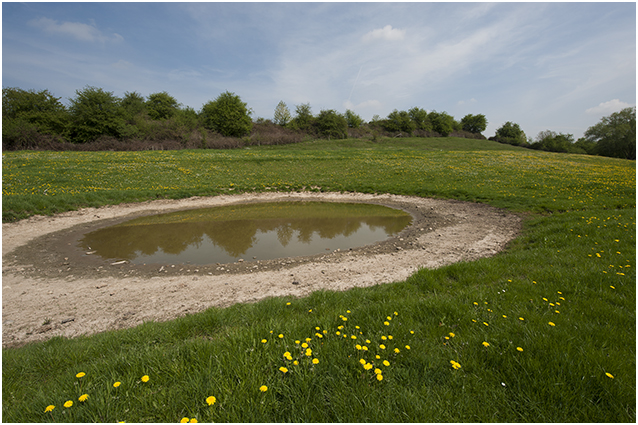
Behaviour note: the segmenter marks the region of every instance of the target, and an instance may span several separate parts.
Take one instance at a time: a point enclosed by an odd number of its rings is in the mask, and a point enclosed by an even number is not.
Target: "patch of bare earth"
[[[303,297],[319,289],[344,290],[404,280],[421,268],[434,268],[460,261],[469,261],[496,254],[519,233],[521,220],[518,216],[486,205],[454,201],[381,194],[303,192],[250,194],[155,201],[85,209],[51,216],[37,216],[15,223],[2,224],[3,253],[2,278],[2,340],[4,348],[58,336],[70,337],[135,326],[147,321],[164,321],[210,308],[255,301],[268,297],[287,296]],[[78,250],[77,238],[88,231],[140,216],[186,209],[219,206],[237,203],[287,201],[291,200],[374,203],[405,210],[413,215],[412,224],[395,237],[372,245],[312,256],[263,261],[244,260],[230,264],[199,266],[176,264],[135,265],[127,263],[112,264]]]

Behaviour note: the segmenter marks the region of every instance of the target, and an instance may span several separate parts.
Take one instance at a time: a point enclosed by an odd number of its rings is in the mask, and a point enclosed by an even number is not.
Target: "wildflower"
[[[119,382],[115,382],[113,385],[114,388],[116,388],[120,386],[121,384],[121,382],[117,381]]]
[[[490,325],[486,322],[484,322],[482,323],[486,326],[488,326]]]
[[[375,357],[378,361],[380,358],[380,356],[379,355],[375,355]]]
[[[189,422],[189,418],[185,417],[183,417],[180,421],[180,423],[187,423]]]
[[[278,336],[280,339],[284,338],[284,335],[283,334],[279,334]]]
[[[146,382],[145,383],[149,381],[149,376],[147,375],[145,375],[141,378],[142,382]]]
[[[487,342],[485,341],[481,344],[484,345],[486,347],[488,347],[490,344]]]
[[[377,374],[377,375],[382,373],[382,372],[379,368],[375,368],[374,373]]]
[[[263,344],[267,343],[267,340],[266,339],[262,339],[261,342],[261,343],[265,343]]]
[[[550,321],[550,322],[547,323],[551,326],[555,326],[555,324],[554,323]]]
[[[385,349],[386,347],[386,346],[382,344],[381,343],[379,347],[382,349]]]
[[[197,419],[196,418],[192,418],[189,422],[190,423],[198,423]]]
[[[263,385],[258,389],[262,392],[266,392],[268,389],[269,388],[265,385]]]
[[[404,347],[408,350],[410,350],[410,346],[408,345],[407,345]]]
[[[386,340],[387,338],[387,337],[383,335],[382,337],[381,335],[381,339],[383,340]]]
[[[503,315],[503,318],[507,318],[507,316],[505,315]]]
[[[287,305],[291,305],[291,302],[287,302],[286,306]]]
[[[386,318],[388,321],[392,320],[392,317],[391,316],[387,316]]]
[[[304,343],[301,344],[301,347],[304,348],[308,348],[308,344],[304,342]]]
[[[457,362],[453,360],[450,361],[450,362],[452,366],[455,370],[457,370],[461,368],[461,365]]]
[[[388,321],[384,321],[384,325],[389,326],[389,322]]]
[[[358,344],[354,347],[358,350],[361,350],[362,349],[361,345]]]
[[[392,335],[388,335],[388,339],[391,340],[393,339],[393,336]]]
[[[523,348],[519,347],[517,347],[517,349],[519,352],[523,352]]]
[[[412,330],[409,332],[412,334],[414,334],[414,331]]]
[[[77,374],[76,375],[77,378],[83,378],[81,377],[85,376],[85,373],[84,372],[80,372]]]
[[[54,405],[50,405],[45,408],[45,412],[49,412],[54,411],[52,410],[56,407]]]
[[[478,303],[477,302],[473,302],[474,305],[478,306]]]
[[[614,379],[614,376],[610,373],[607,372],[606,375],[607,376],[612,379]]]
[[[390,365],[389,361],[385,360],[384,359],[383,364],[384,366],[388,367]]]
[[[519,320],[524,321],[525,319],[523,317],[519,317]]]
[[[70,399],[69,401],[65,402],[64,405],[65,408],[69,408],[72,407],[73,403]]]
[[[360,359],[359,362],[363,365],[365,365],[367,363],[365,359]]]
[[[377,373],[376,378],[378,381],[382,381],[383,379],[383,378],[382,374],[378,374]]]
[[[83,402],[87,400],[89,396],[87,395],[89,394],[84,394],[80,396],[78,400],[81,402]]]
[[[310,342],[312,339],[309,337],[308,336],[305,340],[306,342]]]
[[[287,374],[288,370],[287,368],[282,366],[282,367],[279,368],[280,371],[285,374],[286,372]]]
[[[395,347],[394,352],[398,354],[399,352],[400,354],[400,351],[397,347],[396,349]]]
[[[367,370],[368,370],[372,369],[373,365],[369,363],[367,363],[364,365],[364,369]]]
[[[315,357],[312,361],[313,364],[317,364],[319,363],[319,359],[316,358]]]
[[[560,314],[560,311],[556,310],[555,309],[555,313]]]
[[[351,338],[351,339],[355,340],[353,339],[357,339],[358,338],[354,335],[352,335]]]
[[[362,350],[367,351],[368,351],[368,347],[366,346],[362,346]]]
[[[306,348],[305,355],[309,357],[312,355],[312,351],[309,347],[307,350]]]
[[[210,396],[206,398],[206,400],[207,404],[212,406],[216,401],[216,397],[212,396]]]
[[[293,363],[294,365],[298,365],[299,363],[296,359]]]

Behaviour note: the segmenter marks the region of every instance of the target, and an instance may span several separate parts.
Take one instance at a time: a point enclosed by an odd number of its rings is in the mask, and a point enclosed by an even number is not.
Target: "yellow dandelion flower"
[[[190,419],[187,417],[183,417],[180,421],[180,423],[188,423]]]
[[[382,340],[386,340],[388,338],[384,335],[382,335],[381,338]]]
[[[84,372],[80,372],[77,374],[76,375],[77,378],[81,378],[85,376],[85,373]]]
[[[385,345],[381,344],[378,346],[382,349],[385,349],[387,347]]]
[[[64,405],[65,408],[69,408],[72,407],[73,403],[70,399],[69,401],[65,402]]]
[[[507,318],[507,316],[506,315],[502,315],[503,318]]]
[[[396,349],[395,347],[394,352],[398,354],[399,352],[400,354],[400,351],[397,347]]]
[[[398,312],[395,311],[394,314],[396,316],[398,316]]]
[[[357,339],[358,338],[354,335],[352,335],[351,338],[351,339],[355,340],[353,339]]]
[[[377,375],[382,373],[382,372],[379,368],[375,368],[374,373],[377,374]]]
[[[258,389],[262,392],[266,392],[268,389],[269,388],[265,385],[263,385]]]
[[[606,375],[607,376],[612,379],[614,379],[614,376],[610,373],[607,372]]]
[[[388,321],[384,321],[384,325],[389,326],[389,322]]]
[[[84,394],[82,395],[77,399],[81,402],[84,402],[85,401],[89,398],[88,394]]]
[[[55,406],[54,405],[50,405],[45,408],[45,412],[50,412],[54,410],[55,408]]]
[[[412,334],[414,334],[414,331],[412,330],[409,332]]]
[[[141,379],[141,381],[146,383],[147,382],[148,382],[150,378],[149,377],[148,375],[144,375]]]
[[[369,363],[367,363],[364,365],[364,369],[367,370],[369,370],[373,368],[373,365]]]
[[[363,365],[365,365],[367,363],[365,359],[360,359],[359,362]]]
[[[298,365],[299,363],[296,359],[293,363],[294,365]]]
[[[206,401],[208,405],[212,405],[215,404],[216,400],[216,397],[212,396],[210,396],[206,398]]]
[[[517,349],[519,352],[523,352],[523,348],[519,347],[517,347]]]
[[[287,302],[286,306],[287,305],[291,305],[291,302]]]
[[[304,343],[301,344],[302,349],[303,348],[307,348],[308,346],[308,344],[304,342]]]
[[[280,339],[284,338],[284,335],[283,334],[279,334],[278,336]]]
[[[309,357],[310,356],[312,355],[312,351],[309,347],[307,350],[306,348],[305,355]]]
[[[319,363],[319,359],[316,358],[315,357],[312,361],[313,364],[317,364]]]
[[[407,345],[404,347],[408,350],[410,350],[410,346],[408,345]]]
[[[554,323],[550,321],[550,322],[547,323],[551,326],[555,326],[555,324]]]
[[[486,326],[488,326],[490,325],[486,322],[484,322],[482,323]]]
[[[379,355],[375,355],[375,357],[378,361],[380,358],[380,356]]]
[[[361,350],[362,349],[361,345],[358,344],[354,347],[358,350]]]
[[[382,374],[378,374],[377,373],[376,378],[378,381],[382,381],[383,379],[383,378]]]
[[[197,419],[196,418],[192,418],[189,423],[198,423]]]
[[[477,302],[473,302],[474,305],[477,306],[478,306],[478,303]]]
[[[389,361],[385,360],[384,359],[383,364],[384,366],[388,367],[390,365]]]
[[[524,321],[525,319],[523,317],[519,317],[519,320]]]
[[[263,344],[267,343],[267,340],[266,339],[262,339],[261,342],[261,343],[265,343]]]
[[[119,382],[115,382],[113,385],[113,387],[117,388],[118,387],[121,385],[121,382],[117,381]]]
[[[485,341],[481,344],[484,345],[486,347],[488,347],[490,344],[487,342]]]
[[[282,367],[279,368],[280,371],[285,374],[286,372],[287,374],[288,370],[287,368],[282,366]]]
[[[362,350],[367,351],[368,351],[368,347],[366,346],[362,346]]]

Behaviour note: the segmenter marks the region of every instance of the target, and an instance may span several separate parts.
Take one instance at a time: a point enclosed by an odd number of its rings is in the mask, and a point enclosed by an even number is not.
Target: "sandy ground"
[[[469,261],[496,254],[519,233],[521,220],[518,216],[485,205],[453,201],[391,195],[304,192],[227,195],[214,197],[199,197],[180,200],[165,200],[78,210],[53,216],[38,216],[2,226],[2,347],[18,346],[28,342],[45,340],[55,336],[70,337],[135,326],[147,321],[163,321],[198,312],[213,306],[223,307],[242,302],[253,302],[267,297],[286,296],[303,297],[318,289],[343,290],[404,280],[420,268],[434,268],[460,261]],[[413,223],[396,237],[372,245],[312,256],[265,261],[247,260],[230,264],[201,266],[170,264],[138,266],[126,263],[112,264],[78,251],[76,239],[88,231],[139,216],[190,208],[198,208],[250,202],[270,202],[280,200],[310,200],[375,203],[405,210],[413,215]]]

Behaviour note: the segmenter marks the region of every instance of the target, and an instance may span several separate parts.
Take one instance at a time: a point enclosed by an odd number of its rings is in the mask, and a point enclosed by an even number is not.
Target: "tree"
[[[164,92],[154,93],[149,95],[145,104],[149,117],[155,120],[163,120],[172,117],[178,109],[180,105],[174,97],[170,96],[167,92],[163,91]]]
[[[550,130],[540,131],[535,142],[530,145],[530,148],[540,150],[554,152],[577,153],[586,153],[586,151],[574,145],[574,136],[570,134],[557,133]]]
[[[416,125],[410,116],[408,112],[404,111],[399,111],[395,109],[388,116],[383,125],[384,125],[385,130],[393,132],[407,132],[410,136],[415,129],[416,129]]]
[[[202,117],[206,128],[217,132],[225,136],[234,137],[241,137],[250,133],[252,126],[252,122],[247,104],[241,101],[240,97],[227,91],[218,96],[214,101],[210,101],[203,106],[202,111]]]
[[[432,131],[432,125],[428,117],[427,111],[418,107],[414,107],[407,111],[411,119],[414,123],[417,130]]]
[[[347,109],[344,116],[347,122],[348,127],[351,128],[358,128],[363,124],[364,120],[358,115],[354,112],[348,109]]]
[[[344,116],[333,110],[322,110],[316,119],[319,130],[322,135],[328,137],[328,139],[334,138],[335,139],[343,139],[347,138],[347,132],[348,124],[346,119]]]
[[[46,134],[63,134],[69,119],[68,112],[60,100],[46,90],[37,91],[33,90],[25,90],[18,88],[4,88],[2,91],[2,109],[3,127],[21,123],[30,127],[35,131]]]
[[[310,130],[315,122],[314,118],[312,114],[310,105],[311,104],[308,103],[304,104],[296,105],[296,115],[292,122],[293,128],[303,130]]]
[[[275,109],[273,120],[274,123],[283,126],[287,125],[291,120],[291,114],[286,104],[282,101],[280,101]]]
[[[508,121],[496,131],[495,137],[496,141],[517,146],[525,146],[527,143],[527,138],[525,134],[521,129],[519,125]]]
[[[587,140],[596,143],[595,151],[598,155],[636,160],[636,107],[630,107],[602,118],[598,124],[588,128],[584,135]]]
[[[461,123],[462,130],[472,133],[477,134],[481,134],[486,129],[487,125],[487,121],[485,115],[481,114],[475,115],[469,114],[462,118]]]
[[[111,92],[104,91],[103,89],[90,86],[86,86],[83,90],[76,90],[76,97],[70,100],[70,105],[69,109],[71,116],[71,122],[69,128],[69,135],[72,141],[77,142],[84,143],[96,140],[100,135],[106,135],[119,138],[124,127],[124,120],[123,111],[120,105],[120,100]]]
[[[136,92],[125,92],[120,104],[122,108],[124,116],[127,121],[133,121],[135,117],[144,112],[146,108],[144,97],[140,94]]]
[[[452,116],[444,112],[439,112],[433,111],[428,114],[428,117],[432,125],[433,130],[438,133],[445,137],[447,137],[451,132],[455,130],[458,125]]]

